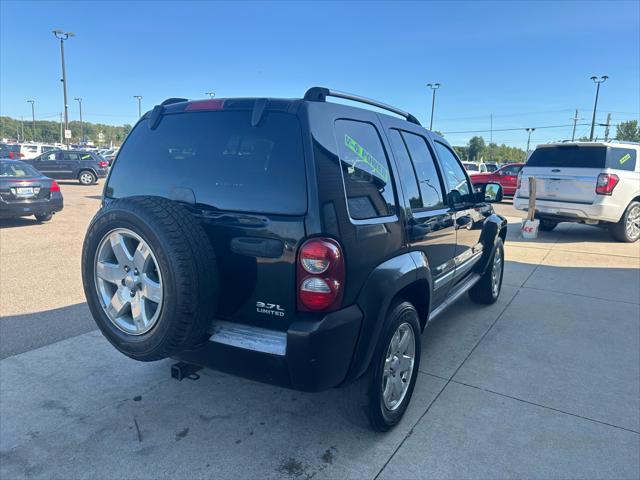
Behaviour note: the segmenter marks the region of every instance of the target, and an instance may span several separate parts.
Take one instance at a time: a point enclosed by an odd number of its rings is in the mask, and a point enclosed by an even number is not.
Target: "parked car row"
[[[0,218],[20,217],[34,215],[38,221],[46,221],[51,219],[52,215],[63,209],[63,200],[60,188],[56,181],[74,179],[83,185],[91,185],[108,175],[108,162],[95,152],[84,150],[50,150],[34,158],[18,160],[20,151],[11,145],[4,144],[0,156]]]

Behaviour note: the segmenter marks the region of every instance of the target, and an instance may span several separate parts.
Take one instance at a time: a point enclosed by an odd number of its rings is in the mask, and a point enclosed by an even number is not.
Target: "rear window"
[[[590,168],[601,169],[608,168],[626,170],[635,170],[636,154],[635,150],[615,147],[611,148],[603,147],[591,147],[571,145],[540,148],[535,150],[527,162],[527,166],[532,167],[555,167]]]
[[[42,175],[32,167],[26,164],[20,163],[0,163],[0,177],[39,177]]]
[[[137,195],[153,195],[171,198],[175,189],[189,189],[193,191],[197,203],[224,210],[261,213],[303,215],[306,211],[306,178],[300,126],[296,115],[267,111],[257,127],[251,127],[251,111],[220,111],[166,114],[156,129],[150,130],[147,120],[143,120],[129,135],[118,156],[111,174],[106,195],[115,198]]]

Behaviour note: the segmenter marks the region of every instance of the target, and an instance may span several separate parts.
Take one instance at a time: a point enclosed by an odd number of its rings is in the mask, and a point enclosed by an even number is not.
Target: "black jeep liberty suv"
[[[499,185],[491,185],[477,194],[454,151],[443,138],[421,127],[413,115],[373,100],[314,86],[300,99],[237,98],[190,101],[172,97],[145,114],[126,138],[105,184],[103,203],[87,230],[82,257],[83,288],[95,321],[107,339],[126,356],[145,362],[171,357],[193,368],[208,367],[295,389],[310,391],[346,386],[357,391],[354,410],[366,414],[373,429],[384,432],[399,422],[412,396],[420,361],[420,336],[427,324],[467,291],[475,303],[492,304],[501,290],[507,220],[495,214],[490,203],[502,199]],[[392,112],[396,117],[371,110],[327,101],[330,96]]]

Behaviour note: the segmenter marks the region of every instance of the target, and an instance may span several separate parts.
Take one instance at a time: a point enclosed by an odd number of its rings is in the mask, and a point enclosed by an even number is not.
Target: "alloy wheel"
[[[382,380],[382,398],[385,406],[388,410],[393,411],[399,408],[407,393],[412,377],[415,360],[415,339],[414,332],[411,326],[405,322],[398,326],[392,337],[386,352]]]
[[[101,241],[96,254],[94,269],[94,280],[99,299],[102,307],[111,322],[120,330],[130,335],[141,335],[151,330],[157,322],[161,311],[163,295],[163,282],[155,255],[145,240],[130,230],[122,228],[110,231]]]
[[[626,223],[625,228],[628,238],[634,240],[640,236],[640,205],[635,205],[629,212],[626,219]]]
[[[491,287],[492,295],[496,298],[499,294],[500,284],[503,271],[502,264],[502,249],[496,248],[493,261],[491,276]]]

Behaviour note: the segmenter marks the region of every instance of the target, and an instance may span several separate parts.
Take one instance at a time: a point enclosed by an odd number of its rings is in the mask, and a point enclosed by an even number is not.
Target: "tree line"
[[[50,143],[60,142],[60,123],[55,121],[35,120],[35,133],[31,121],[21,121],[4,115],[0,119],[0,138],[13,139],[23,141],[31,141],[35,140],[39,142]],[[132,128],[129,124],[118,126],[83,122],[84,137],[89,141],[99,144],[99,133],[104,134],[104,141],[100,143],[108,144],[112,142],[115,144],[120,144]],[[71,121],[68,128],[71,130],[73,143],[81,141],[81,125],[79,121]]]
[[[495,143],[491,143],[487,144],[482,136],[473,136],[466,145],[453,147],[456,152],[462,161],[507,163],[514,162],[520,162],[526,160],[526,154],[524,150],[516,147],[510,147],[503,144],[499,145]],[[637,119],[619,123],[616,127],[616,134],[615,139],[621,141],[640,142],[640,130]],[[588,137],[579,137],[577,141],[589,141]]]

